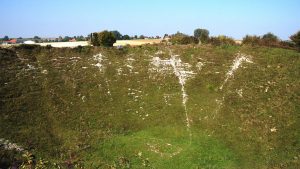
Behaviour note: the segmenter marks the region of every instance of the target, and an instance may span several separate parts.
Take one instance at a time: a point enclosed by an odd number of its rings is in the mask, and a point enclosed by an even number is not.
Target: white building
[[[28,41],[24,41],[24,44],[35,44],[35,42],[31,40],[26,40]]]

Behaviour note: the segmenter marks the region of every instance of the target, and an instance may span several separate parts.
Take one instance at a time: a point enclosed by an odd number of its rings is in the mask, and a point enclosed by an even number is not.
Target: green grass
[[[103,164],[110,164],[111,166],[115,166],[133,168],[236,168],[238,163],[233,153],[224,145],[214,138],[204,133],[198,134],[193,138],[191,144],[185,129],[180,126],[171,126],[173,127],[153,128],[122,136],[117,136],[104,142],[88,153],[87,157],[87,161],[93,161],[87,168],[95,168],[104,167]],[[124,160],[120,162],[120,159],[126,159],[126,163]]]
[[[211,46],[177,46],[148,45],[141,47],[127,47],[122,50],[111,48],[97,48],[85,47],[73,49],[63,48],[22,47],[10,49],[0,49],[0,111],[0,138],[5,138],[22,146],[40,158],[49,160],[48,168],[54,168],[53,162],[66,169],[67,164],[79,167],[90,168],[216,168],[297,168],[300,164],[299,104],[300,84],[300,54],[295,51],[275,48],[228,46],[215,47]],[[170,51],[178,55],[183,62],[190,64],[190,68],[195,74],[187,82],[185,88],[188,95],[187,112],[190,119],[192,137],[190,138],[185,119],[185,112],[182,102],[181,86],[173,72],[156,73],[149,70],[152,57],[157,56],[164,60],[170,58]],[[244,63],[225,84],[223,90],[219,90],[238,52],[252,56],[253,63]],[[9,159],[8,163],[20,158],[18,153],[5,151],[0,148],[1,161]],[[96,66],[92,56],[99,53],[105,56],[102,72]],[[199,61],[204,63],[200,71],[196,65]],[[237,93],[242,90],[242,97]],[[36,68],[31,70],[29,65]],[[163,53],[156,54],[159,50]],[[275,127],[276,131],[271,132]]]

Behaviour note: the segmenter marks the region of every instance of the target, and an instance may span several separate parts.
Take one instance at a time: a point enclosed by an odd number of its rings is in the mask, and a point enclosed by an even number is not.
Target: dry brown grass
[[[146,44],[156,44],[161,43],[162,39],[137,39],[135,40],[117,40],[117,42],[113,45],[116,46],[124,46],[128,45],[133,46],[138,46]]]

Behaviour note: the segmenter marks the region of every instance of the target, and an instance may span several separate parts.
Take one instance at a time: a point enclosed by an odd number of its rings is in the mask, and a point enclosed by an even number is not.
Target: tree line
[[[4,38],[0,38],[0,42],[3,42],[8,41],[12,39],[23,40],[31,40],[37,42],[35,43],[50,42],[69,42],[70,40],[81,41],[86,41],[90,38],[89,37],[85,37],[81,35],[82,36],[63,36],[65,37],[60,36],[57,38],[42,38],[38,36],[34,36],[33,38],[24,38],[20,37],[16,38],[10,38],[7,36],[2,37]]]
[[[179,32],[168,37],[171,39],[169,41],[173,44],[202,44],[223,45],[236,45],[236,41],[232,38],[224,35],[214,36],[209,37],[209,31],[206,29],[199,28],[194,30],[194,36],[190,36]],[[261,36],[251,35],[247,35],[242,39],[241,43],[242,45],[261,46],[275,47],[292,48],[300,48],[300,31],[298,31],[298,32],[290,36],[291,41],[284,41],[280,40],[277,36],[270,32],[265,34]]]
[[[236,41],[232,38],[224,35],[214,36],[210,36],[208,29],[198,28],[194,30],[194,35],[190,36],[180,32],[171,35],[165,34],[162,42],[166,42],[172,44],[179,44],[183,45],[190,44],[200,44],[223,45],[237,45]],[[298,32],[290,36],[291,41],[284,41],[280,40],[277,36],[272,33],[267,33],[261,36],[251,35],[247,35],[241,40],[241,45],[262,46],[274,47],[291,48],[300,48],[300,30]],[[142,34],[139,38],[138,36],[131,37],[128,35],[123,35],[117,31],[108,31],[107,30],[100,32],[95,32],[90,35],[90,41],[93,46],[112,46],[118,40],[142,39],[146,38]],[[161,38],[157,36],[156,38]]]
[[[123,35],[118,31],[116,30],[112,31],[108,31],[107,30],[100,32],[96,32],[92,33],[89,35],[91,44],[94,46],[105,46],[110,47],[108,46],[113,46],[114,43],[118,40],[124,40],[141,39],[158,39],[161,37],[159,36],[146,36],[142,35],[138,36],[138,35],[131,36],[127,35],[128,34]]]
[[[26,38],[38,42],[67,42],[71,40],[80,41],[85,41],[89,40],[93,46],[112,46],[118,40],[144,39],[147,38],[149,39],[160,38],[159,36],[153,37],[148,37],[143,35],[137,36],[122,35],[119,31],[115,30],[116,31],[110,31],[104,30],[106,31],[91,33],[88,37],[80,36],[68,37],[70,36],[61,37],[53,39],[42,38],[35,36],[32,38]],[[171,35],[165,34],[162,42],[167,42],[171,44],[183,44],[181,45],[190,44],[201,44],[224,45],[236,45],[236,41],[232,38],[224,35],[214,36],[210,36],[208,29],[198,28],[194,30],[194,35],[190,36],[180,32]],[[243,38],[241,43],[242,45],[259,46],[277,47],[288,48],[296,48],[300,49],[300,31],[299,31],[289,37],[291,41],[284,41],[280,40],[277,36],[272,33],[267,33],[261,36],[253,35],[247,35]],[[10,40],[9,36],[4,36],[0,41],[6,41]],[[23,39],[20,37],[16,39]]]

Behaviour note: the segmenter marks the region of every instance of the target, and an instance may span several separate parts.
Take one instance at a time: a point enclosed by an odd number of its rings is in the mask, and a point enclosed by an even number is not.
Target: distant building
[[[12,39],[10,40],[4,41],[3,40],[2,45],[15,44],[17,43],[17,39]]]
[[[31,40],[27,40],[27,41],[22,42],[25,44],[35,44],[35,42]]]
[[[76,42],[76,39],[74,38],[72,39],[70,39],[69,42]]]
[[[16,44],[17,43],[17,39],[12,39],[7,41],[6,40],[7,44]]]

